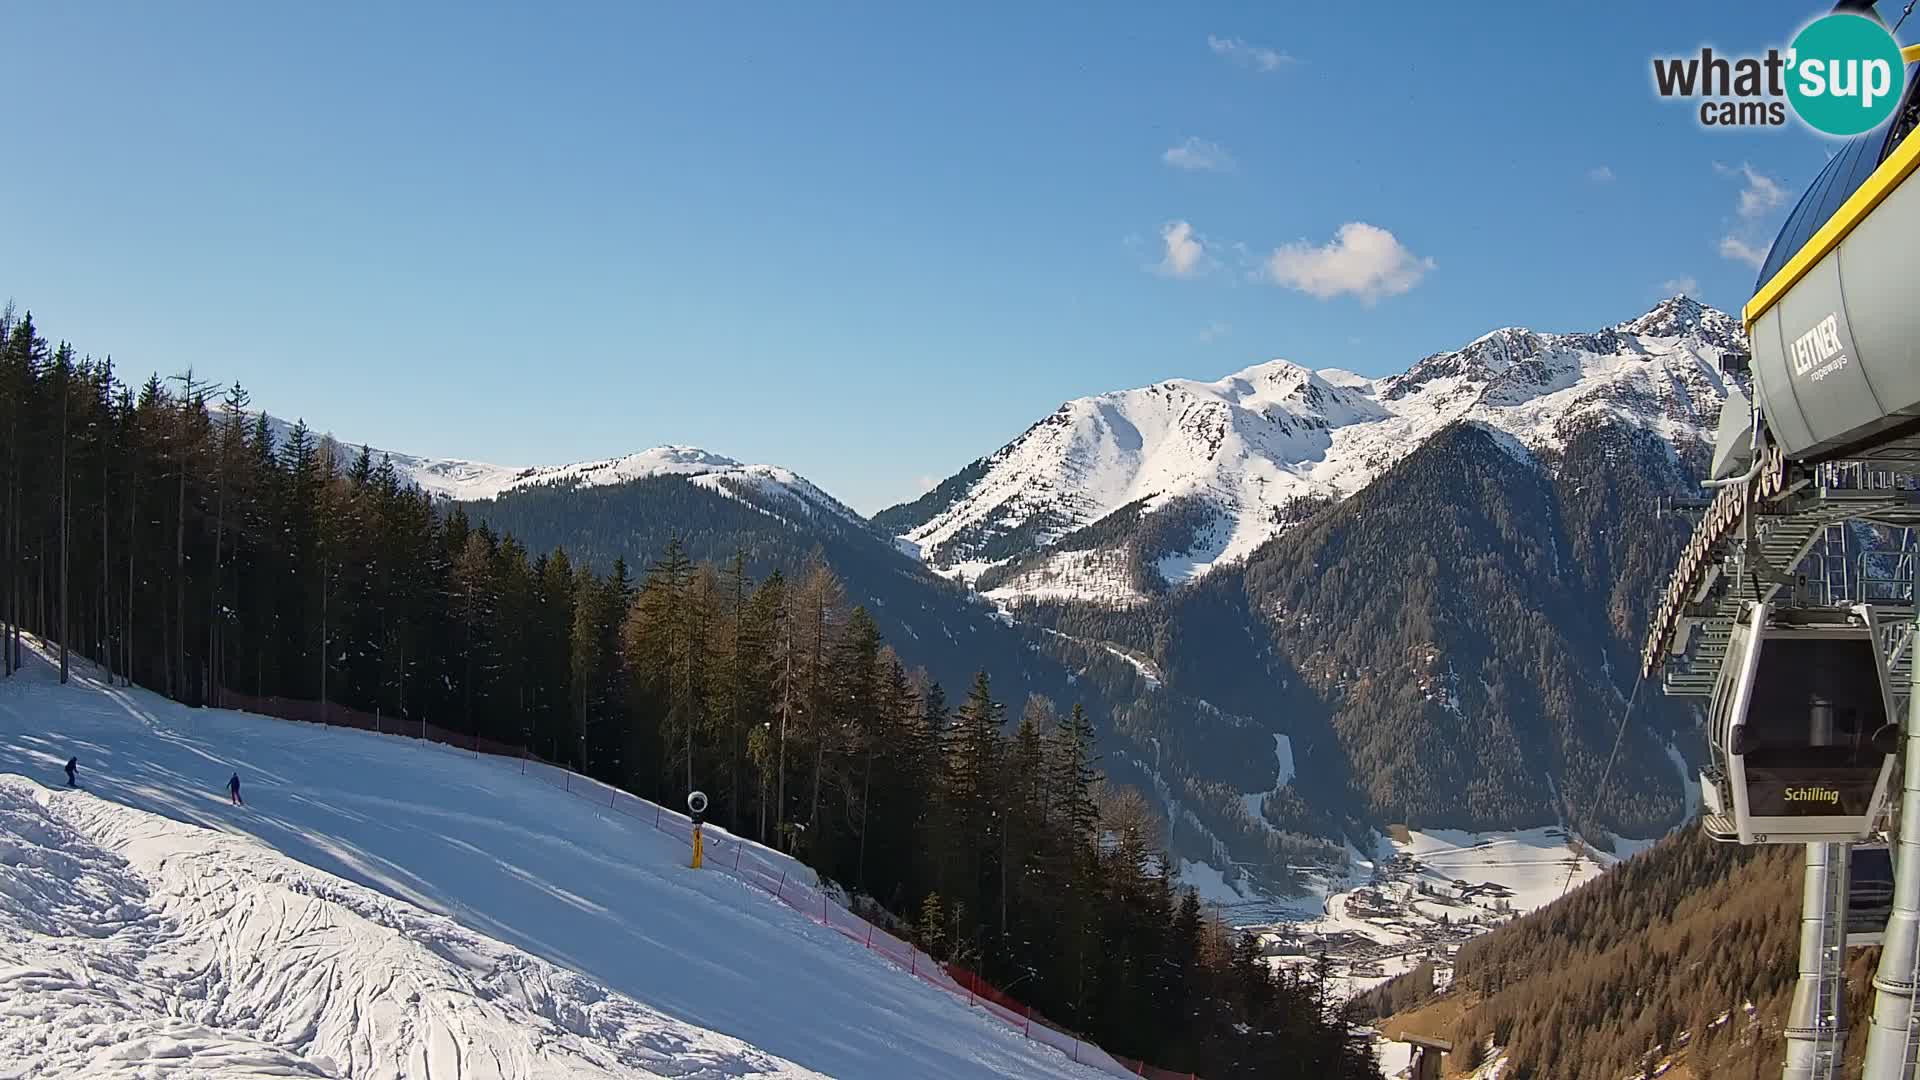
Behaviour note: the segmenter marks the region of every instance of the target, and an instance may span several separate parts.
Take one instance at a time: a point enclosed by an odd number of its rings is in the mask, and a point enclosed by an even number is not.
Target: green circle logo
[[[1793,41],[1789,55],[1788,97],[1800,118],[1814,129],[1833,136],[1852,136],[1874,129],[1890,117],[1900,101],[1906,75],[1897,41],[1888,30],[1872,18],[1844,13],[1825,16],[1807,25]]]

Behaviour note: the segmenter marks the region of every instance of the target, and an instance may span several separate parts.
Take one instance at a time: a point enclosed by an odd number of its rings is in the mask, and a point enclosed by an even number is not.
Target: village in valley
[[[1613,857],[1571,848],[1564,829],[1548,827],[1516,832],[1473,834],[1450,830],[1426,832],[1395,828],[1371,860],[1353,850],[1345,878],[1309,872],[1310,896],[1261,904],[1222,905],[1224,915],[1255,935],[1262,952],[1274,967],[1320,968],[1340,997],[1361,993],[1428,961],[1438,987],[1450,982],[1453,955],[1464,942],[1552,900],[1564,890],[1591,878],[1638,846],[1631,841]]]

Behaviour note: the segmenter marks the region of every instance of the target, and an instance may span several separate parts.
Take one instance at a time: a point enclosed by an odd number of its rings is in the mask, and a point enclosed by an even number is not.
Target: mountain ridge
[[[1338,501],[1363,489],[1395,462],[1457,420],[1478,420],[1529,454],[1555,450],[1593,413],[1652,430],[1670,444],[1709,442],[1726,386],[1723,367],[1747,348],[1734,318],[1679,294],[1630,319],[1590,333],[1539,333],[1521,326],[1495,329],[1454,350],[1428,354],[1402,373],[1373,380],[1339,368],[1311,369],[1288,360],[1269,360],[1211,382],[1173,380],[1071,400],[992,454],[978,459],[918,500],[882,511],[872,520],[896,532],[938,571],[979,585],[998,600],[1073,599],[1132,604],[1245,557],[1303,516],[1293,504]],[[1124,509],[1145,524],[1171,504],[1185,520],[1178,543],[1128,554],[1118,542],[1092,546],[1065,541]]]
[[[824,512],[866,528],[867,519],[794,470],[771,464],[748,464],[701,447],[684,444],[663,444],[610,458],[590,459],[560,465],[506,466],[459,458],[444,458],[366,446],[370,455],[389,460],[400,477],[428,494],[454,502],[494,501],[506,493],[542,487],[583,488],[612,486],[656,477],[677,476],[732,498],[753,494],[798,507],[807,513]],[[295,425],[274,414],[266,414],[276,445],[284,445]],[[317,437],[332,440],[349,451],[362,445],[312,428]]]

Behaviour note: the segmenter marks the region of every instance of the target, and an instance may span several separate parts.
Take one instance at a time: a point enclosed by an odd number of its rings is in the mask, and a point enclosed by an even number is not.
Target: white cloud
[[[1743,162],[1736,167],[1714,161],[1714,170],[1722,176],[1737,178],[1743,183],[1736,202],[1736,211],[1741,222],[1721,238],[1718,251],[1723,257],[1758,269],[1764,262],[1769,250],[1763,235],[1767,228],[1763,220],[1788,203],[1791,193],[1779,182],[1755,170],[1749,163]]]
[[[1786,204],[1791,194],[1779,182],[1754,170],[1750,164],[1743,162],[1737,167],[1730,167],[1716,161],[1713,168],[1723,176],[1735,176],[1743,178],[1744,184],[1738,198],[1737,209],[1741,217],[1750,219],[1764,216]]]
[[[1229,171],[1234,167],[1233,158],[1225,149],[1216,143],[1193,136],[1189,136],[1177,145],[1166,150],[1162,156],[1164,162],[1173,167],[1190,170]]]
[[[1274,283],[1324,300],[1348,293],[1368,304],[1409,291],[1436,265],[1432,259],[1414,256],[1389,230],[1361,222],[1343,223],[1330,243],[1316,247],[1303,240],[1277,248],[1264,262],[1263,275]]]
[[[1205,250],[1203,242],[1195,236],[1192,226],[1186,221],[1176,220],[1163,226],[1161,234],[1164,245],[1164,255],[1158,269],[1164,275],[1183,278],[1196,276],[1204,266]]]
[[[1729,235],[1722,238],[1719,248],[1720,255],[1729,259],[1747,264],[1757,270],[1764,263],[1767,253],[1765,248],[1754,246],[1735,236]]]
[[[1699,291],[1697,279],[1692,276],[1682,276],[1662,282],[1661,288],[1662,292],[1670,295],[1675,294],[1695,294]]]
[[[1615,175],[1609,166],[1601,165],[1589,169],[1586,175],[1589,181],[1595,183],[1609,183],[1615,179]]]
[[[936,477],[929,475],[920,475],[915,481],[919,491],[923,494],[933,491],[938,485],[940,481]]]
[[[1230,335],[1232,329],[1230,325],[1223,322],[1216,321],[1210,323],[1200,331],[1197,336],[1200,343],[1208,343]]]
[[[1262,46],[1253,45],[1240,38],[1222,38],[1209,34],[1207,39],[1209,47],[1215,54],[1263,72],[1272,72],[1295,62],[1295,58],[1286,53]]]

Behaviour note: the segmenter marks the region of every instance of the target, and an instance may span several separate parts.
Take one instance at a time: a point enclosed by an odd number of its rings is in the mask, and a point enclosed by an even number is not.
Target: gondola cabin
[[[1779,608],[1753,601],[1735,623],[1711,701],[1709,739],[1715,770],[1702,778],[1707,830],[1716,840],[1746,844],[1856,841],[1866,838],[1884,806],[1899,735],[1879,636],[1870,608]]]

